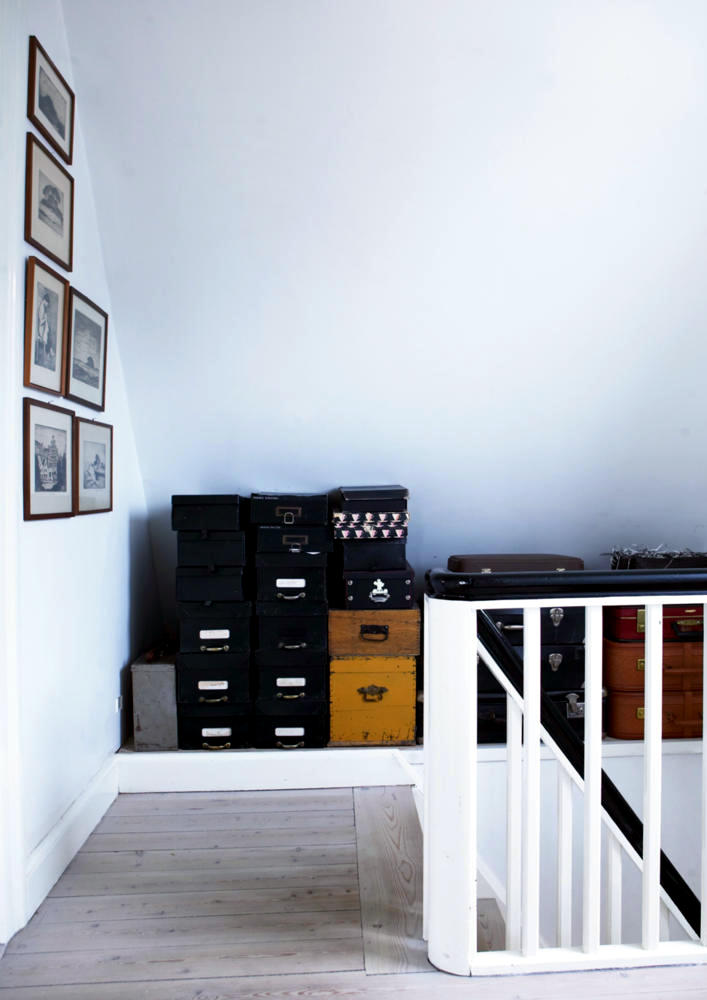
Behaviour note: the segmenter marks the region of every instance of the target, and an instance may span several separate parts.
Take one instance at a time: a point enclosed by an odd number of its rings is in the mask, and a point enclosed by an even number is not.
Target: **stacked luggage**
[[[249,660],[252,603],[244,600],[245,533],[240,526],[240,497],[236,495],[174,495],[172,499],[172,528],[178,532],[178,564],[176,572],[176,591],[179,621],[179,651],[176,655],[178,739],[180,749],[220,750],[249,745],[251,705]]]
[[[565,608],[558,606],[541,610],[541,686],[582,737],[584,730],[584,653],[585,617],[583,608]],[[579,570],[584,568],[583,560],[576,557],[548,554],[468,554],[449,556],[448,569],[453,572],[476,573]],[[478,670],[478,742],[483,743],[503,743],[506,739],[507,712],[505,691],[486,666],[480,662]],[[523,654],[523,615],[521,610],[494,610],[491,615],[498,629],[515,648],[521,659]]]
[[[329,736],[327,629],[327,557],[332,547],[331,532],[328,526],[328,499],[326,494],[274,494],[252,493],[250,518],[255,534],[257,648],[253,656],[255,689],[254,746],[287,749],[326,746]]]
[[[332,516],[341,608],[329,613],[331,745],[409,744],[415,742],[416,665],[420,647],[420,612],[414,605],[414,572],[405,558],[409,515],[407,508],[408,490],[398,486],[341,486],[336,497]]]

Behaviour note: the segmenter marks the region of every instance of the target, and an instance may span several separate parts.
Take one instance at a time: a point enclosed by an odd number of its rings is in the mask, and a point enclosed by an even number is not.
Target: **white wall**
[[[419,573],[458,551],[559,551],[584,556],[590,566],[607,565],[604,554],[613,544],[646,543],[707,548],[704,414],[707,224],[704,181],[707,171],[707,8],[701,0],[473,0],[168,0],[63,0],[85,122],[107,264],[123,352],[165,609],[172,607],[175,542],[168,526],[172,492],[327,488],[344,482],[401,481],[411,489],[410,557]]]
[[[120,744],[120,719],[114,703],[121,690],[121,677],[136,652],[148,642],[159,620],[144,497],[119,350],[120,327],[113,319],[81,123],[81,93],[77,95],[78,118],[74,163],[69,169],[75,180],[74,270],[68,277],[73,285],[109,311],[106,410],[102,415],[64,399],[63,404],[85,417],[114,424],[114,512],[52,521],[22,522],[21,399],[26,395],[62,405],[62,401],[22,387],[22,361],[25,258],[38,252],[23,242],[24,156],[25,131],[32,128],[25,117],[28,37],[35,34],[70,83],[73,77],[59,0],[14,0],[3,7],[2,56],[16,66],[16,77],[0,99],[6,145],[0,186],[6,199],[8,238],[2,245],[2,297],[14,322],[10,328],[0,323],[3,362],[13,374],[5,382],[11,396],[4,409],[3,453],[14,457],[4,468],[3,481],[14,523],[8,524],[4,540],[12,549],[10,566],[16,563],[15,649],[3,647],[3,684],[17,683],[17,748],[21,802],[4,797],[2,809],[17,812],[22,866],[31,864],[32,855]]]

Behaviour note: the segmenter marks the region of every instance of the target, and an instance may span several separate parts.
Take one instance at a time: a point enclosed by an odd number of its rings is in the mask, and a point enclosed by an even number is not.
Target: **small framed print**
[[[24,385],[33,388],[59,395],[63,393],[66,359],[66,331],[69,301],[69,282],[44,264],[36,256],[27,259],[26,280]]]
[[[43,252],[54,261],[71,272],[73,264],[73,214],[74,180],[55,158],[37,140],[32,134],[28,132],[26,154],[25,225],[25,240]]]
[[[105,384],[108,322],[108,314],[75,289],[71,287],[69,307],[67,362],[64,396],[98,410],[105,409]]]
[[[42,135],[68,164],[72,164],[74,133],[75,109],[75,95],[35,36],[30,36],[29,48],[28,117]]]
[[[23,418],[24,434],[23,456],[24,520],[30,520],[73,516],[73,411],[25,397]]]
[[[77,515],[111,511],[113,506],[112,486],[113,480],[113,426],[77,417],[74,421],[74,511]]]

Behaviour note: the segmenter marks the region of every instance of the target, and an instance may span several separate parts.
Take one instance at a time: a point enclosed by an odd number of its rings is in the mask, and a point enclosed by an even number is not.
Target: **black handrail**
[[[602,587],[601,596],[618,593],[641,594],[673,594],[707,593],[707,573],[701,570],[667,571],[573,571],[548,573],[456,574],[441,570],[432,570],[427,573],[428,592],[437,597],[470,600],[499,599],[520,600],[538,596],[563,597],[599,596],[599,592],[590,588],[595,584]],[[481,611],[476,618],[479,638],[518,694],[523,695],[523,663],[516,650],[499,631],[488,613]],[[541,723],[580,778],[584,779],[584,743],[546,693],[541,688]],[[643,857],[643,824],[609,777],[602,769],[601,794],[602,807],[639,856]],[[662,850],[660,857],[660,884],[697,935],[701,933],[701,902]],[[647,573],[650,578],[651,591],[641,580]],[[473,581],[459,585],[462,577]],[[551,590],[549,577],[557,584]],[[631,585],[620,577],[630,577]],[[617,577],[617,587],[609,586]],[[500,578],[506,581],[505,590]],[[585,577],[601,578],[593,581]]]

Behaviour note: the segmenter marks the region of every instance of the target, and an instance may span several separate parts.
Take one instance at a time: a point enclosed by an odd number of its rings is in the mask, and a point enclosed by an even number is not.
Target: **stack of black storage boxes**
[[[343,582],[343,607],[349,610],[381,608],[394,609],[412,608],[414,600],[414,572],[406,560],[406,544],[409,516],[407,509],[408,490],[401,485],[388,486],[341,486],[332,516],[334,536],[340,543],[339,559]]]
[[[253,493],[251,497],[251,524],[255,533],[257,647],[254,657],[254,680],[256,691],[254,722],[254,742],[256,746],[289,749],[326,746],[329,736],[327,631],[327,556],[332,547],[331,533],[328,527],[328,497],[316,494],[275,494]]]
[[[178,531],[178,566],[176,572],[176,592],[179,616],[179,651],[176,659],[179,745],[181,749],[230,749],[251,744],[250,639],[252,605],[244,600],[245,532],[240,530],[240,498],[236,495],[172,496],[172,528]]]

